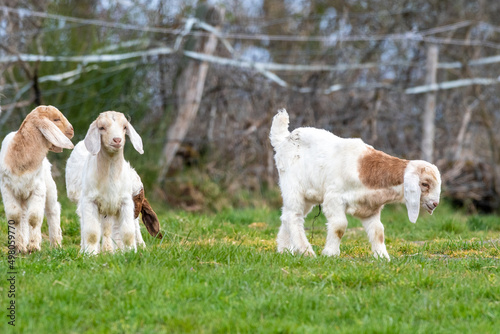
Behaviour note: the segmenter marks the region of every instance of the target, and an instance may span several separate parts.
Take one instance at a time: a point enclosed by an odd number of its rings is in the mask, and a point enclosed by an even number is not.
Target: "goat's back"
[[[358,171],[358,160],[361,154],[371,146],[365,144],[361,139],[353,138],[341,138],[325,130],[307,127],[303,127],[293,131],[284,143],[277,148],[275,158],[277,167],[280,174],[280,182],[301,183],[304,188],[323,188],[333,185],[337,188],[343,188],[347,184],[353,186],[359,182]]]
[[[69,199],[74,202],[78,202],[81,194],[83,173],[85,162],[90,154],[86,148],[84,142],[80,141],[74,148],[67,162],[65,174],[66,182],[67,194]]]

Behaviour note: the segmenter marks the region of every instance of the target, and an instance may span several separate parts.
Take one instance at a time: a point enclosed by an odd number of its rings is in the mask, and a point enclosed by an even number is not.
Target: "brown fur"
[[[149,234],[159,239],[163,238],[162,234],[160,231],[160,226],[158,218],[144,194],[144,189],[141,189],[141,192],[137,195],[133,197],[134,205],[134,218],[138,217],[140,212],[142,215],[142,220]]]
[[[380,243],[384,243],[384,235],[382,231],[382,233],[380,232],[376,232],[376,238],[378,238],[378,240]]]
[[[417,171],[420,181],[422,195],[426,195],[429,193],[430,189],[437,187],[438,179],[438,178],[433,169],[424,167],[420,167]],[[426,187],[422,185],[426,182],[429,186],[430,187]]]
[[[344,230],[338,229],[340,230],[336,230],[336,234],[340,240],[342,238],[344,234]]]
[[[11,169],[14,174],[21,175],[27,172],[32,172],[39,168],[42,162],[49,150],[56,152],[62,152],[62,148],[57,148],[47,141],[38,128],[42,126],[41,118],[46,118],[53,122],[70,140],[74,134],[72,126],[60,112],[57,108],[50,106],[39,106],[32,111],[25,119],[12,140],[6,155],[5,160],[6,165]],[[53,119],[61,119],[57,123]],[[40,143],[44,143],[44,146],[40,146]]]
[[[356,210],[353,214],[353,216],[363,219],[373,216],[381,210],[385,204],[401,200],[403,195],[392,189],[382,189],[380,190],[376,190],[368,193],[364,196],[359,199],[356,204]]]
[[[360,181],[367,187],[373,189],[380,189],[399,185],[404,183],[404,173],[409,161],[393,157],[385,153],[368,147],[368,151],[359,160],[358,166]]]
[[[142,205],[145,197],[144,193],[144,189],[141,189],[140,193],[133,197],[134,205],[134,218],[137,219],[142,209]]]

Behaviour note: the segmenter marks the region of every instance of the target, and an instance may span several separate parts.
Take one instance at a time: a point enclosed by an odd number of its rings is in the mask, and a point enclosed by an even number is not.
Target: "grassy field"
[[[72,205],[64,201],[62,219],[64,245],[63,249],[51,249],[45,237],[42,252],[16,258],[15,286],[16,327],[8,326],[7,308],[12,298],[8,298],[7,227],[2,207],[0,214],[1,274],[0,294],[1,316],[0,333],[166,333],[185,332],[208,333],[217,332],[344,333],[498,333],[500,326],[500,296],[499,261],[500,218],[496,216],[467,216],[445,204],[440,206],[432,217],[424,213],[415,225],[408,222],[404,205],[388,206],[383,213],[387,245],[392,262],[372,258],[369,244],[359,222],[352,218],[341,247],[342,255],[337,258],[310,258],[275,253],[275,239],[279,225],[279,210],[267,208],[228,210],[213,214],[186,213],[181,211],[166,211],[159,214],[165,236],[162,241],[153,239],[143,230],[148,248],[135,253],[105,254],[93,258],[79,255],[79,224]],[[316,208],[307,219],[308,235],[318,253],[326,240],[323,215],[313,223]]]

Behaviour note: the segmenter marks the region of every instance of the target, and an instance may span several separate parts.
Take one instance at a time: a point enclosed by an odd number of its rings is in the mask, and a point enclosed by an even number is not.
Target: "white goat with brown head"
[[[347,227],[346,213],[360,218],[370,240],[375,257],[389,258],[384,241],[384,228],[380,219],[381,210],[385,204],[405,201],[410,221],[416,223],[421,206],[431,214],[438,205],[440,200],[441,182],[440,173],[435,165],[419,160],[405,160],[390,156],[366,144],[360,139],[346,139],[338,137],[327,131],[313,128],[299,128],[290,133],[288,129],[289,119],[287,111],[282,108],[274,118],[271,128],[270,139],[275,151],[275,161],[279,174],[280,186],[283,199],[282,222],[277,239],[278,252],[282,252],[286,250],[314,256],[315,254],[306,236],[304,229],[304,218],[310,211],[314,205],[322,204],[324,213],[327,219],[327,238],[322,254],[328,256],[339,255],[341,239]]]
[[[137,174],[124,158],[125,135],[128,135],[134,148],[142,155],[143,147],[141,138],[123,114],[115,111],[108,111],[100,114],[96,120],[91,124],[84,140],[78,143],[67,162],[66,173],[66,179],[68,198],[78,202],[78,212],[81,222],[81,243],[82,251],[92,254],[99,254],[101,237],[103,251],[114,251],[113,238],[118,246],[122,248],[136,250],[138,243],[143,244],[142,237],[136,235],[138,226],[134,219],[134,207],[133,196],[140,192],[142,184]]]
[[[72,149],[73,145],[70,140],[74,135],[73,127],[59,110],[52,106],[39,106],[28,114],[18,131],[9,133],[3,140],[0,155],[0,186],[6,215],[9,223],[13,223],[15,244],[17,252],[24,252],[40,250],[42,238],[41,229],[43,218],[45,212],[49,229],[49,238],[52,245],[57,246],[61,244],[62,238],[60,223],[60,205],[57,201],[57,189],[51,174],[51,165],[46,157],[48,151],[60,153],[64,148]]]

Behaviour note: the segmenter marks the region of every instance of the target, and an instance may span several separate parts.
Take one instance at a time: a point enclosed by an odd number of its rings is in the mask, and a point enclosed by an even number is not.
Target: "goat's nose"
[[[439,202],[435,201],[433,203],[434,207],[437,207],[439,204]]]
[[[115,144],[120,144],[122,140],[122,139],[118,137],[114,137],[116,138],[113,138],[113,142],[117,143]]]
[[[74,135],[74,130],[72,126],[69,126],[69,127],[65,132],[66,135],[71,137],[71,139]]]

